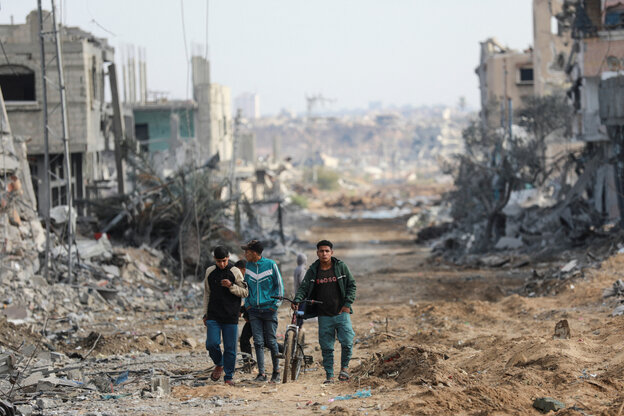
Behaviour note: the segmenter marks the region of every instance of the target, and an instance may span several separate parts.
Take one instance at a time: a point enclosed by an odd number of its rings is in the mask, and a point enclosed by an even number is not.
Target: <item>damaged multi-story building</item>
[[[513,111],[523,106],[524,97],[566,93],[573,107],[573,119],[570,128],[573,137],[559,137],[554,147],[558,149],[575,147],[585,150],[581,159],[584,187],[580,187],[594,207],[606,220],[621,221],[624,211],[623,188],[624,174],[624,79],[624,0],[533,0],[534,46],[522,52],[511,50],[490,39],[481,44],[481,61],[476,71],[479,77],[481,92],[481,118],[484,125],[492,127],[502,126],[511,128]]]
[[[481,42],[480,63],[475,71],[479,79],[481,98],[481,119],[483,124],[491,127],[506,126],[513,122],[513,111],[524,106],[527,97],[562,93],[569,87],[565,69],[570,59],[571,39],[569,32],[563,29],[557,17],[565,8],[565,0],[533,0],[533,46],[521,51],[512,49],[502,45],[493,38]]]
[[[194,56],[192,60],[193,100],[170,100],[164,99],[126,104],[133,109],[136,137],[143,152],[153,160],[155,166],[163,173],[193,164],[200,166],[217,153],[221,162],[229,161],[232,157],[234,136],[231,109],[231,93],[229,88],[210,81],[209,61],[202,57]]]
[[[593,200],[598,211],[607,214],[610,219],[621,219],[624,206],[622,198],[624,173],[624,0],[587,0],[569,2],[567,9],[559,17],[562,24],[568,26],[574,40],[573,57],[566,69],[572,85],[570,93],[574,106],[573,134],[576,139],[587,143],[595,157],[602,161],[596,169]]]
[[[71,156],[71,178],[73,198],[79,200],[97,196],[99,183],[111,175],[104,160],[106,151],[112,151],[113,143],[107,144],[110,113],[105,101],[105,90],[107,67],[114,59],[114,50],[106,41],[76,27],[62,27],[60,34],[67,104],[69,148]],[[26,16],[26,23],[0,25],[0,37],[5,53],[3,61],[0,65],[0,86],[4,95],[9,120],[15,135],[24,137],[27,141],[29,162],[40,212],[45,212],[47,197],[44,182],[44,116],[39,17],[36,10]],[[67,204],[66,175],[63,160],[63,144],[61,140],[60,93],[50,82],[47,95],[49,112],[50,196],[50,206]],[[47,64],[54,61],[55,49],[51,39],[44,36]],[[53,29],[49,13],[43,11],[44,31],[50,33]],[[53,74],[48,74],[49,79],[54,79]]]

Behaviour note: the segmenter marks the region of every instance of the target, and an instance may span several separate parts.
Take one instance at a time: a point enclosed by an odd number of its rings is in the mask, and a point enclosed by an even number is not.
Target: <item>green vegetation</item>
[[[323,167],[318,167],[306,170],[305,177],[306,181],[314,183],[322,190],[334,190],[338,189],[338,185],[339,173],[329,168]],[[314,176],[314,170],[316,170],[316,179]]]
[[[293,204],[299,207],[304,209],[308,207],[308,200],[306,196],[297,194],[295,194],[290,197]]]

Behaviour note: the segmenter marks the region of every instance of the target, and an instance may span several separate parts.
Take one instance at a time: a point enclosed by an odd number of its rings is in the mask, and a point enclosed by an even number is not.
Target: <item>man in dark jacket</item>
[[[317,300],[323,303],[312,306],[308,305],[304,318],[318,317],[319,330],[318,334],[326,377],[325,383],[332,383],[334,379],[334,344],[337,337],[341,345],[341,370],[339,376],[340,381],[349,381],[348,365],[352,354],[353,341],[355,334],[352,328],[350,316],[352,312],[351,306],[355,299],[356,291],[355,281],[346,264],[333,256],[333,244],[327,240],[317,242],[317,253],[318,259],[308,269],[294,299],[293,309],[297,308],[296,304],[305,299]]]
[[[203,306],[204,314],[203,319],[207,330],[206,347],[215,366],[211,376],[212,381],[218,381],[225,370],[224,380],[226,384],[233,385],[233,377],[236,361],[236,349],[238,330],[238,323],[241,304],[241,298],[248,296],[248,289],[240,270],[229,263],[229,253],[226,247],[219,246],[214,249],[213,254],[216,265],[208,268],[205,273]],[[223,337],[224,351],[221,351],[221,336]]]

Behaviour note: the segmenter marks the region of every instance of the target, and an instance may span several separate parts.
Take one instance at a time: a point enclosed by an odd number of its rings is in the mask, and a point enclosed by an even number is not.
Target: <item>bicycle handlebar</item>
[[[285,300],[291,303],[291,304],[295,304],[294,300],[288,298],[283,296],[271,296],[272,299]],[[300,302],[300,303],[317,304],[321,304],[324,302],[320,301],[307,299],[305,299]]]

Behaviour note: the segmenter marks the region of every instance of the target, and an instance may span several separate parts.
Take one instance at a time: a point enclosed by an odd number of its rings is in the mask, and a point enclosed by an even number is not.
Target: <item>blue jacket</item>
[[[271,309],[276,310],[280,307],[281,301],[271,298],[271,296],[284,296],[284,291],[282,278],[276,263],[273,260],[262,257],[256,262],[247,262],[244,279],[248,286],[249,294],[245,301],[245,308]]]

